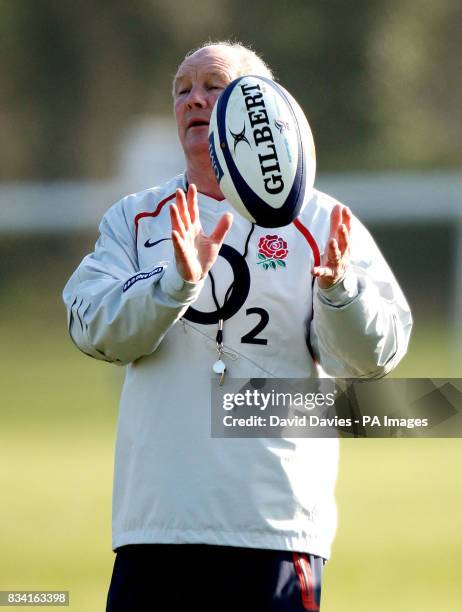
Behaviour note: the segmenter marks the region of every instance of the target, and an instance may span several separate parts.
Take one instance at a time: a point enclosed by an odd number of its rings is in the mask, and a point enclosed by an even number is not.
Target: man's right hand
[[[233,217],[231,213],[224,213],[209,237],[205,235],[200,222],[196,186],[190,184],[186,196],[182,189],[176,189],[176,203],[169,206],[172,228],[172,240],[174,248],[177,268],[183,279],[190,282],[198,282],[205,277],[215,261],[225,237],[233,222]]]

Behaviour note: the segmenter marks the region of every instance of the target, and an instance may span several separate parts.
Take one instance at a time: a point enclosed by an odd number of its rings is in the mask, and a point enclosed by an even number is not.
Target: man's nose
[[[207,104],[207,99],[204,90],[198,87],[193,87],[190,91],[188,96],[187,103],[190,108],[204,108]]]

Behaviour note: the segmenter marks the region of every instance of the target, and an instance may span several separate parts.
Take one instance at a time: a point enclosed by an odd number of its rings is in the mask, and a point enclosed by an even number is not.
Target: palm
[[[197,191],[195,185],[190,185],[186,197],[183,189],[178,189],[176,193],[176,203],[170,206],[170,211],[172,227],[172,239],[174,247],[177,267],[180,274],[185,281],[197,282],[206,276],[217,257],[225,236],[232,224],[232,217],[231,213],[226,213],[221,217],[212,233],[208,237],[203,231],[200,221],[197,200]]]

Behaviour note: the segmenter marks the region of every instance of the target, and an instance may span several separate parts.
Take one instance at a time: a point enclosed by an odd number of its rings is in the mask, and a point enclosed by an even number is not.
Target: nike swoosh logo
[[[147,248],[152,247],[163,241],[170,240],[172,239],[170,238],[164,238],[151,243],[150,239],[147,240],[144,244],[145,247]]]

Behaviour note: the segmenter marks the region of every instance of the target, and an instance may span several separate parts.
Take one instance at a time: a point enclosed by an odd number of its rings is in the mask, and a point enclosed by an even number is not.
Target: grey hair
[[[210,40],[195,48],[187,52],[187,53],[179,65],[182,66],[183,62],[199,50],[212,46],[221,46],[230,50],[235,53],[238,60],[236,77],[243,76],[247,74],[254,74],[258,76],[263,76],[274,80],[273,72],[265,62],[254,50],[238,41],[225,40],[223,41],[214,41]],[[174,96],[174,80],[172,92]]]

